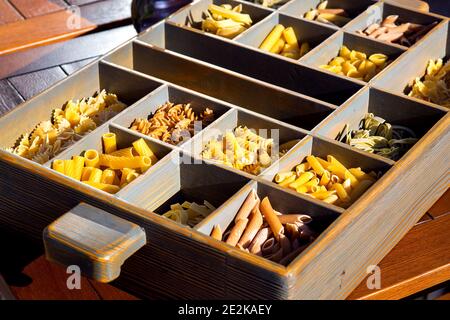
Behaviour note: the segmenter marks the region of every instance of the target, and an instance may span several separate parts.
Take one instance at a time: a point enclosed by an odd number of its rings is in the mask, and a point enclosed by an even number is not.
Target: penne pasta
[[[282,234],[284,229],[273,209],[268,198],[266,196],[261,202],[261,206],[260,204],[262,214],[263,214],[265,219],[269,225],[274,235],[277,240],[279,239],[280,234]]]
[[[332,188],[335,190],[340,200],[345,202],[349,202],[350,200],[350,198],[347,192],[343,186],[343,185],[339,183],[335,183]]]
[[[278,173],[276,174],[274,179],[276,183],[280,183],[284,181],[285,180],[290,177],[295,176],[295,173],[291,171],[287,172]]]
[[[279,182],[279,186],[283,187],[287,187],[296,180],[296,175],[292,175],[294,176],[291,176],[287,178],[280,183]]]
[[[117,150],[117,146],[116,135],[113,133],[106,133],[102,135],[103,147],[104,152],[107,154],[109,154]]]
[[[254,189],[252,189],[247,196],[244,202],[236,215],[235,219],[233,220],[236,222],[241,219],[248,218],[253,209],[259,202],[259,198],[256,193]]]
[[[279,215],[277,216],[280,222],[280,223],[284,225],[289,223],[293,224],[299,222],[304,223],[308,223],[312,221],[312,219],[311,217],[307,215],[297,214],[282,214],[284,215]]]
[[[312,156],[307,156],[307,161],[310,165],[313,170],[317,175],[322,176],[325,170],[316,157]]]
[[[295,189],[302,185],[306,183],[310,180],[315,176],[314,173],[310,172],[303,172],[298,179],[296,179],[293,183],[289,184],[289,187]]]
[[[259,230],[250,245],[249,248],[250,253],[256,254],[258,255],[262,255],[261,247],[269,237],[272,233],[270,228],[266,227]]]
[[[295,167],[295,171],[298,177],[299,175],[300,177],[301,173],[303,173],[310,169],[311,168],[310,164],[306,162],[307,163],[304,163],[300,164]]]
[[[86,150],[84,154],[85,160],[85,165],[88,167],[98,167],[100,161],[98,152],[96,150],[90,149],[91,150]]]
[[[240,244],[243,248],[247,248],[250,244],[258,232],[261,227],[263,223],[263,220],[262,215],[258,207],[258,204],[256,204],[252,211],[252,213],[249,221],[243,234],[240,239],[238,243],[239,246]]]
[[[324,171],[321,178],[319,182],[319,185],[323,186],[327,185],[330,182],[331,176],[330,172],[328,170],[324,170]]]
[[[226,243],[231,245],[232,246],[236,246],[242,235],[246,227],[248,222],[248,218],[245,218],[237,220],[228,237],[226,241]]]

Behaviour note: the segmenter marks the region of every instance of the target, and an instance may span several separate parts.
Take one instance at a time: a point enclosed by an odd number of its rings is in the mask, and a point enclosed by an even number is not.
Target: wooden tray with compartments
[[[160,160],[141,176],[114,195],[96,189],[52,170],[50,161],[42,165],[0,149],[0,224],[39,239],[44,235],[48,258],[66,264],[78,264],[85,273],[101,281],[108,281],[119,276],[121,266],[127,258],[118,281],[121,286],[140,296],[182,298],[342,299],[346,297],[366,275],[367,267],[378,263],[420,217],[448,188],[450,121],[447,108],[407,96],[403,90],[413,78],[422,76],[429,59],[450,58],[450,27],[448,18],[429,13],[423,13],[385,1],[329,1],[348,9],[353,19],[341,28],[303,19],[305,11],[319,4],[318,0],[291,0],[277,9],[269,9],[243,1],[199,0],[183,8],[165,20],[0,118],[0,147],[10,147],[22,133],[31,131],[38,122],[48,119],[51,110],[64,104],[68,100],[91,96],[94,91],[104,89],[115,94],[129,107],[57,155],[57,159],[69,159],[87,149],[101,150],[101,135],[107,132],[115,132],[119,145],[127,146],[136,139],[143,138]],[[311,216],[319,236],[286,267],[209,237],[214,224],[227,229],[251,188],[262,198],[268,195],[274,208],[282,212],[301,212]],[[272,181],[276,172],[290,169],[311,154],[317,156],[335,155],[344,165],[383,172],[379,180],[346,210],[280,187]],[[220,133],[240,125],[256,129],[278,129],[280,142],[299,139],[298,143],[257,177],[229,167],[202,160],[193,145]],[[194,110],[207,106],[216,114],[215,121],[182,145],[173,146],[128,129],[136,117],[145,117],[166,101],[190,102]],[[391,122],[413,128],[420,139],[398,162],[356,149],[333,139],[346,123],[355,129],[368,111]],[[242,4],[244,11],[250,14],[254,22],[248,30],[230,40],[195,29],[186,24],[189,19],[199,19],[211,2]],[[368,83],[325,71],[317,67],[334,58],[342,44],[367,53],[382,52],[395,60]],[[354,32],[369,25],[369,19],[384,17],[391,14],[406,15],[411,22],[426,24],[437,22],[436,26],[410,48],[367,38]],[[278,22],[290,26],[313,46],[312,50],[297,61],[260,50],[257,46]],[[181,194],[185,199],[211,202],[217,209],[193,228],[178,224],[160,215]]]

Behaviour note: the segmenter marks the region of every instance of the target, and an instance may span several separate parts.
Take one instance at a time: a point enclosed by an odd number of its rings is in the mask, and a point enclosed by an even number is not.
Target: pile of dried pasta
[[[147,144],[142,138],[133,142],[131,147],[121,149],[117,150],[116,134],[112,133],[107,133],[102,136],[103,148],[103,154],[99,154],[98,150],[90,149],[85,151],[83,156],[75,156],[70,160],[62,160],[58,159],[53,161],[52,166],[54,170],[91,186],[109,193],[114,194],[130,183],[149,168],[156,163],[157,158]]]
[[[228,131],[222,139],[213,139],[208,142],[200,155],[205,159],[216,161],[222,164],[256,175],[260,173],[265,168],[270,166],[274,158],[272,154],[273,139],[265,139],[246,127],[240,126],[234,129],[234,132]]]
[[[371,113],[368,113],[361,121],[358,130],[349,130],[349,126],[347,123],[335,139],[339,141],[364,151],[380,155],[393,160],[397,160],[408,151],[410,147],[416,143],[418,139],[413,131],[406,127],[398,125],[392,125],[388,123],[383,119],[375,116]]]
[[[436,61],[432,60],[429,61],[427,67],[426,72],[423,78],[416,78],[408,95],[409,96],[434,103],[445,107],[450,108],[450,60],[444,64],[442,59],[437,59]]]
[[[199,223],[216,209],[215,207],[205,200],[204,205],[200,205],[195,202],[190,202],[186,201],[181,204],[177,203],[170,206],[170,210],[163,214],[163,216],[176,222],[181,224],[186,225],[193,227]]]
[[[63,107],[55,109],[51,112],[51,119],[41,122],[29,133],[25,133],[19,137],[13,147],[6,150],[8,151],[41,164],[45,163],[67,148],[82,137],[126,108],[126,105],[119,101],[116,95],[108,93],[104,90],[99,93],[89,98],[84,98],[80,100],[71,100],[65,103]]]
[[[212,237],[220,241],[223,241],[232,246],[240,249],[260,256],[283,265],[287,265],[314,240],[317,235],[307,224],[312,221],[311,217],[307,215],[295,214],[283,214],[274,210],[267,196],[261,201],[253,188],[234,218],[234,222],[224,234],[219,225],[215,225],[211,233]]]
[[[252,24],[252,18],[247,14],[242,13],[242,3],[233,7],[229,4],[224,4],[220,5],[210,4],[206,13],[205,11],[206,18],[202,22],[201,28],[205,31],[211,33],[231,39],[248,29]]]
[[[306,42],[300,43],[298,40],[293,28],[289,27],[285,28],[282,24],[277,24],[267,36],[260,45],[259,48],[263,50],[282,55],[282,56],[297,60],[306,54],[310,49],[310,45]]]
[[[388,58],[385,54],[377,53],[373,54],[368,57],[365,53],[349,49],[348,47],[342,46],[337,57],[333,58],[327,65],[322,65],[319,67],[334,73],[365,81],[369,81],[377,74],[387,66],[388,62]]]
[[[158,107],[158,109],[146,119],[139,118],[134,120],[129,128],[151,137],[169,143],[169,144],[176,145],[193,136],[194,134],[194,125],[196,121],[201,121],[202,128],[205,127],[214,121],[215,116],[213,110],[206,108],[200,113],[195,113],[190,104],[175,104],[167,101],[164,105]]]
[[[379,176],[374,172],[367,174],[359,168],[352,168],[348,169],[334,157],[328,154],[327,160],[311,155],[306,157],[306,161],[297,165],[292,171],[282,172],[275,175],[274,180],[279,186],[292,189],[299,193],[309,196],[322,201],[342,207],[348,207],[362,195],[376,180]]]

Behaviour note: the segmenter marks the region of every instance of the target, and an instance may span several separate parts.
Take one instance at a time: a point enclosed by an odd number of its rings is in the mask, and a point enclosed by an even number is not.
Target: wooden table
[[[380,263],[382,288],[378,290],[368,290],[365,279],[351,294],[348,299],[398,299],[411,296],[425,290],[450,281],[450,239],[447,234],[450,229],[450,190],[426,213],[399,243]],[[0,55],[0,115],[4,113],[58,81],[66,77],[78,69],[136,34],[132,26],[126,25],[121,27],[86,35],[64,42],[20,51],[6,55]],[[6,280],[13,294],[19,299],[137,299],[134,296],[119,289],[120,283],[102,284],[83,278],[81,290],[68,290],[66,286],[67,275],[64,268],[46,261],[43,255],[43,247],[29,240],[25,235],[11,234],[0,226],[0,241],[7,248],[2,250],[2,260],[0,264],[0,272]],[[0,22],[5,11],[1,11],[4,0],[0,0]],[[9,248],[7,243],[15,243]]]

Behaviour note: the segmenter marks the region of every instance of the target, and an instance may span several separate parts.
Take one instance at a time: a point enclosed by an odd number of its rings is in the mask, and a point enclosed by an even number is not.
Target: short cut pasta
[[[124,148],[117,150],[117,142],[115,133],[107,133],[102,136],[103,149],[104,153],[100,153],[94,149],[86,150],[82,156],[77,155],[70,159],[65,160],[57,159],[52,162],[52,169],[83,183],[90,186],[108,193],[114,194],[137,178],[155,163],[158,159],[147,143],[142,138],[133,142],[131,147]]]

